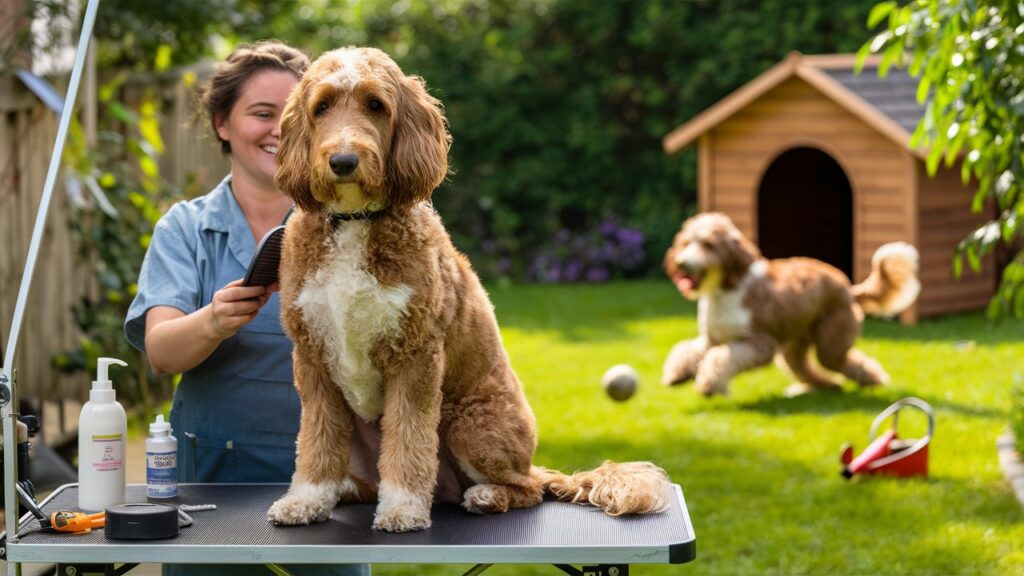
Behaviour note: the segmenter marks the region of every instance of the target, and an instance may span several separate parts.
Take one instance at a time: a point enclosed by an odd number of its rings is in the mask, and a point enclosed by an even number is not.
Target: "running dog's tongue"
[[[690,290],[693,286],[693,280],[681,274],[676,274],[673,279],[675,284],[677,288],[680,292],[684,292]]]

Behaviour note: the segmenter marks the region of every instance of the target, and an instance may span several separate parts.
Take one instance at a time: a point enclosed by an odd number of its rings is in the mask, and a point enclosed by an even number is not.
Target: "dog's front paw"
[[[279,525],[303,525],[325,521],[330,517],[333,505],[328,506],[328,502],[320,498],[313,498],[307,495],[288,493],[272,505],[267,512],[267,518],[271,523]]]
[[[378,505],[373,524],[374,529],[390,532],[407,532],[421,530],[431,527],[431,522],[429,508],[423,509],[407,506],[400,506],[385,508],[383,504]]]
[[[706,397],[710,397],[716,395],[727,395],[729,380],[720,376],[715,370],[706,370],[702,368],[696,375],[695,384],[695,390],[702,395]]]
[[[686,383],[694,378],[694,370],[688,368],[683,369],[676,365],[665,362],[661,379],[661,384],[665,386],[674,386]]]
[[[390,532],[404,532],[420,530],[430,527],[431,523],[430,514],[431,499],[429,495],[421,495],[383,480],[379,487],[379,500],[372,528]]]
[[[329,518],[331,510],[321,506],[317,503],[292,496],[285,496],[273,504],[268,511],[267,516],[270,522],[280,525],[303,525],[325,521]]]
[[[720,394],[724,395],[728,393],[728,388],[730,371],[729,366],[731,359],[727,347],[720,346],[709,350],[702,360],[697,370],[695,381],[695,389],[701,394],[707,397]]]
[[[672,349],[664,362],[661,383],[666,386],[671,386],[683,384],[694,378],[701,359],[707,348],[706,339],[700,338],[694,340],[677,343]]]

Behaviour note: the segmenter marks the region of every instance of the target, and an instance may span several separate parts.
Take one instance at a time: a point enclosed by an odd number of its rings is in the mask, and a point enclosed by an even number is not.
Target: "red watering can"
[[[883,474],[901,477],[928,476],[928,446],[934,430],[934,414],[931,406],[924,401],[914,397],[908,397],[893,403],[876,417],[870,429],[870,445],[855,459],[851,444],[845,444],[841,450],[842,476],[848,479],[855,474]],[[928,432],[925,437],[918,439],[902,439],[897,436],[899,410],[906,407],[914,407],[924,412],[928,418]],[[892,428],[876,438],[877,427],[892,415]]]

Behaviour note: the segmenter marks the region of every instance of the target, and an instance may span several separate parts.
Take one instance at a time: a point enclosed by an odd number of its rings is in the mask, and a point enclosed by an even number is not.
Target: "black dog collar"
[[[336,227],[343,222],[365,220],[373,220],[383,214],[383,210],[377,211],[365,211],[345,213],[330,213],[326,215],[326,219],[331,223],[332,227]]]

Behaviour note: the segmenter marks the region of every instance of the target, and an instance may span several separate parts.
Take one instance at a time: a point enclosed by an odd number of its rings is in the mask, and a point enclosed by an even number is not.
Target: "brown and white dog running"
[[[864,313],[885,316],[898,314],[913,304],[921,288],[917,278],[918,254],[914,247],[901,241],[881,246],[872,257],[872,272],[864,282],[851,286],[843,272],[821,261],[809,258],[764,259],[759,251],[723,213],[703,213],[685,221],[664,258],[665,271],[685,298],[698,301],[698,337],[675,344],[664,364],[662,382],[669,386],[694,379],[697,391],[707,396],[727,393],[729,380],[739,373],[768,363],[778,354],[797,381],[786,393],[792,395],[815,389],[839,389],[835,371],[863,386],[888,384],[889,377],[879,363],[852,346],[860,333]],[[819,366],[811,360],[811,350],[815,351]]]
[[[298,205],[287,227],[280,272],[283,323],[294,344],[294,374],[302,405],[295,474],[288,492],[267,511],[271,523],[291,525],[325,521],[339,502],[378,502],[372,527],[394,533],[428,528],[442,459],[456,469],[459,486],[454,496],[471,513],[491,513],[538,505],[546,492],[567,501],[588,502],[614,515],[666,510],[671,490],[665,472],[649,462],[605,463],[596,470],[567,475],[532,465],[537,439],[535,420],[501,341],[491,302],[466,258],[456,250],[428,199],[447,174],[450,138],[440,102],[428,94],[420,77],[406,76],[385,52],[366,48],[345,48],[326,53],[313,63],[289,99],[283,116],[277,183]],[[379,426],[379,453],[375,453],[376,469],[359,466],[352,454],[359,430]]]

